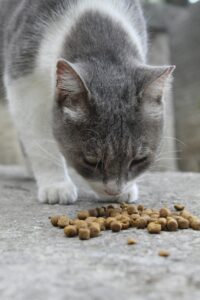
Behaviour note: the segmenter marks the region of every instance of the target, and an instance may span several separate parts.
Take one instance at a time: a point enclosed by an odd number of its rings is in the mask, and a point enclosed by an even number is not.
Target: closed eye
[[[130,169],[131,169],[136,166],[146,162],[148,161],[148,156],[145,156],[145,157],[138,159],[136,159],[132,160],[131,164],[130,165]]]
[[[84,158],[83,160],[84,164],[91,168],[100,168],[102,164],[101,161],[89,158],[90,159]]]

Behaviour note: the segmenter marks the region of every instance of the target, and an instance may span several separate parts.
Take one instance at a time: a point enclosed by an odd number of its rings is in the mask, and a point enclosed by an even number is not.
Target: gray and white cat
[[[72,167],[87,181],[100,197],[111,197],[115,200],[135,201],[138,194],[134,179],[149,167],[154,160],[163,131],[163,100],[164,92],[175,66],[152,67],[146,64],[147,46],[147,38],[146,27],[139,1],[133,0],[0,0],[1,55],[0,60],[3,70],[4,87],[12,115],[26,152],[31,162],[34,174],[38,185],[40,202],[53,204],[58,203],[67,204],[77,200],[77,188],[68,174],[68,166]]]

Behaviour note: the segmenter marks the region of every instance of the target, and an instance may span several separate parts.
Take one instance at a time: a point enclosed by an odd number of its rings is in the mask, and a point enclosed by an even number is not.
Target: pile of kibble
[[[85,211],[82,211],[77,214],[77,218],[72,219],[65,215],[59,216],[54,216],[50,217],[52,225],[57,227],[64,228],[64,232],[67,237],[74,237],[78,236],[82,240],[87,240],[91,238],[99,236],[101,231],[110,230],[117,232],[131,228],[145,229],[145,227],[150,234],[158,234],[162,231],[176,231],[179,229],[186,229],[190,228],[196,230],[200,230],[200,219],[187,211],[183,205],[178,204],[174,206],[175,210],[172,211],[167,208],[162,208],[159,210],[146,208],[142,205],[132,205],[124,203],[116,206],[114,205],[110,205]],[[128,243],[132,244],[136,242],[132,238]]]

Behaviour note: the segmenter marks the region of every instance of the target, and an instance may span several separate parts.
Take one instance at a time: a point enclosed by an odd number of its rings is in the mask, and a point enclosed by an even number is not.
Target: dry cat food
[[[170,252],[165,250],[160,250],[158,253],[159,256],[164,257],[169,257],[170,256]]]
[[[78,236],[82,240],[87,240],[91,238],[98,237],[102,231],[109,230],[116,233],[131,228],[136,228],[140,230],[145,229],[151,234],[159,234],[163,231],[169,231],[171,232],[190,228],[194,230],[200,230],[200,219],[185,209],[184,205],[178,204],[174,205],[174,210],[164,207],[159,210],[155,209],[145,208],[142,204],[138,205],[123,203],[119,205],[110,205],[97,208],[93,208],[88,210],[80,211],[75,219],[72,219],[65,215],[58,216],[58,215],[50,217],[50,220],[53,226],[64,228],[64,234],[70,238]],[[137,242],[133,239],[129,239],[127,243],[130,245]],[[168,256],[164,254],[160,256]]]

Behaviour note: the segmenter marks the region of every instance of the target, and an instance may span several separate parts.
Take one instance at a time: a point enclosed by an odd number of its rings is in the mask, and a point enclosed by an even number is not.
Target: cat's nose
[[[107,189],[103,190],[110,196],[116,196],[120,195],[120,192],[115,192]]]

